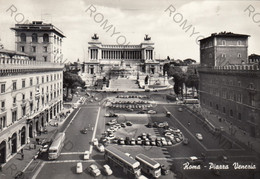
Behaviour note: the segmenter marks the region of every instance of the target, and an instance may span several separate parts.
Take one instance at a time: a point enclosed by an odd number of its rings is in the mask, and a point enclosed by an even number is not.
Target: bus
[[[199,100],[197,99],[185,99],[183,103],[184,104],[199,104]]]
[[[135,158],[139,163],[140,161],[141,170],[145,173],[149,175],[151,175],[155,178],[159,178],[161,175],[161,167],[160,163],[156,162],[158,161],[153,160],[145,155],[141,154],[138,154]]]
[[[140,164],[139,162],[132,158],[131,158],[124,153],[115,148],[111,146],[107,146],[105,149],[105,153],[104,156],[105,160],[113,166],[119,166],[123,168],[123,172],[127,175],[131,177],[135,177],[136,178],[140,177],[141,173]]]
[[[59,156],[64,144],[65,137],[65,133],[64,132],[62,133],[58,133],[54,139],[52,144],[51,145],[49,149],[48,155],[48,159],[51,160],[57,159]]]

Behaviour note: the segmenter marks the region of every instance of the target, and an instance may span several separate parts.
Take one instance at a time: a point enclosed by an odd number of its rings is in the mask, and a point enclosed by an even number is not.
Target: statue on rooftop
[[[150,38],[146,33],[144,39],[146,41],[151,40],[151,36]]]
[[[94,40],[98,40],[99,38],[95,32],[94,36],[92,36],[93,41]]]

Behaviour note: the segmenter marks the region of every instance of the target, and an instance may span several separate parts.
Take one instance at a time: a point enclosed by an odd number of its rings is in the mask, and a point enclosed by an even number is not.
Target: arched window
[[[49,41],[49,35],[48,34],[44,34],[43,37],[43,41],[44,43],[48,43]]]
[[[38,42],[38,37],[36,33],[33,33],[32,36],[32,42]]]
[[[237,43],[238,46],[242,45],[242,42],[239,40]]]
[[[226,45],[226,41],[224,40],[222,40],[222,45]]]
[[[26,34],[25,33],[21,33],[20,36],[21,43],[22,42],[26,42]]]

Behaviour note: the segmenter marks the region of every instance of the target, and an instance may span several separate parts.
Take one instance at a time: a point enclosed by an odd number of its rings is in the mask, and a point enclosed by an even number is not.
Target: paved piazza
[[[249,174],[240,170],[233,170],[231,165],[235,162],[244,163],[253,162],[257,163],[256,154],[251,152],[249,155],[247,147],[226,137],[220,138],[212,134],[201,124],[199,116],[189,110],[184,106],[173,103],[169,103],[165,98],[165,92],[158,93],[146,92],[142,93],[130,93],[134,95],[147,95],[147,99],[138,99],[137,101],[149,101],[145,104],[152,104],[151,109],[157,112],[156,114],[136,114],[143,109],[130,110],[126,109],[108,106],[111,102],[126,101],[135,101],[134,98],[130,100],[117,98],[118,93],[91,93],[91,96],[86,96],[86,101],[77,110],[78,110],[72,117],[64,129],[66,136],[65,144],[62,150],[60,157],[56,160],[51,161],[47,160],[43,160],[34,171],[31,176],[38,179],[51,178],[59,179],[66,178],[93,178],[86,169],[89,165],[95,163],[100,169],[106,162],[104,159],[104,153],[100,153],[92,144],[93,138],[101,139],[104,132],[111,127],[105,124],[114,119],[120,124],[122,123],[131,122],[131,126],[122,127],[113,133],[114,137],[123,138],[128,137],[137,139],[137,137],[143,133],[150,134],[157,137],[163,137],[164,128],[149,127],[145,126],[149,123],[155,123],[167,122],[171,128],[179,128],[184,138],[188,138],[189,142],[186,146],[182,141],[169,146],[123,145],[117,144],[112,142],[105,145],[112,146],[125,153],[128,153],[134,157],[138,154],[142,153],[162,164],[169,166],[170,170],[169,175],[163,175],[159,178],[196,178],[200,179],[202,175],[206,178],[226,178],[226,176],[238,178],[244,178]],[[202,159],[201,152],[207,156],[204,158],[201,170],[185,169],[185,164],[190,156],[196,156]],[[219,157],[225,153],[228,157],[228,164],[231,169],[228,170],[221,170],[220,176],[214,174],[209,168],[211,162],[222,166],[223,164]],[[101,169],[101,175],[95,178],[128,178],[123,172],[115,167],[112,167],[113,175],[107,177]],[[76,174],[76,162],[82,162],[84,170],[82,174]],[[83,154],[85,150],[90,150],[90,160],[83,160]],[[201,133],[203,136],[203,140],[199,141],[194,134]],[[109,113],[114,113],[118,115],[114,117],[105,117]],[[83,128],[87,128],[87,135],[80,132]],[[166,116],[166,111],[170,112],[171,116]],[[179,112],[179,108],[184,109]]]

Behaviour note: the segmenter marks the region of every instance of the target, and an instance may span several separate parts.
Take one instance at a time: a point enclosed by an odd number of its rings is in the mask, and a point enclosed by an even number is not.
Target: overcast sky
[[[250,35],[248,53],[253,53],[260,54],[260,1],[217,1],[213,0],[201,1],[200,0],[194,1],[177,0],[173,1],[165,0],[57,0],[53,1],[49,0],[0,0],[0,10],[1,16],[0,35],[1,41],[6,49],[15,50],[15,43],[14,32],[9,29],[19,22],[23,23],[27,20],[31,21],[44,19],[46,22],[50,22],[63,31],[66,37],[63,41],[63,48],[64,58],[71,62],[75,61],[79,58],[81,62],[88,59],[87,51],[89,42],[94,33],[97,33],[102,43],[107,44],[140,44],[143,40],[145,34],[149,34],[152,40],[155,44],[155,58],[165,59],[168,56],[175,59],[181,59],[192,58],[199,62],[199,46],[196,40],[208,36],[212,33],[224,31]],[[112,28],[103,29],[102,24],[107,21],[107,26],[112,25]],[[11,16],[10,6],[18,11]],[[253,11],[249,18],[249,9]],[[183,29],[185,22],[187,28]]]

